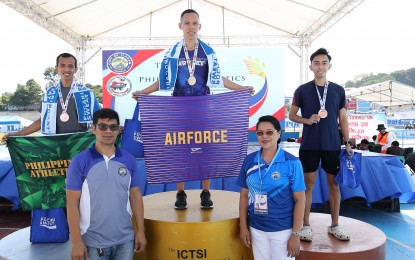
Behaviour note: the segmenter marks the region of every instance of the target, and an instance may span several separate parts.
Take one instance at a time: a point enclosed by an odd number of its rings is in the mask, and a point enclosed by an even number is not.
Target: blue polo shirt
[[[130,188],[138,187],[139,182],[138,175],[135,170],[136,168],[136,162],[134,156],[124,150],[117,148],[114,156],[106,161],[103,155],[97,152],[94,144],[91,148],[87,149],[80,153],[72,159],[67,172],[66,187],[69,190],[81,190],[80,207],[80,227],[82,239],[87,247],[104,248],[124,243],[134,239],[134,233],[131,218],[132,213],[129,201],[129,192]]]
[[[293,224],[293,211],[294,207],[293,192],[299,192],[306,189],[304,181],[302,166],[299,159],[293,155],[279,148],[276,157],[272,165],[267,164],[260,155],[262,151],[262,149],[256,153],[252,153],[247,156],[244,161],[237,182],[238,185],[249,190],[248,199],[248,213],[249,225],[256,229],[268,232],[272,232],[284,230],[292,228]],[[267,194],[268,202],[268,214],[254,214],[254,208],[255,194]],[[261,178],[262,180],[262,189],[261,186]],[[266,169],[269,167],[268,172]]]

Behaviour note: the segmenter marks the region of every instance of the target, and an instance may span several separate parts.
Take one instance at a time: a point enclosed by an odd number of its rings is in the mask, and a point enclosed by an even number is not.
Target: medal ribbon
[[[262,148],[257,154],[258,172],[259,173],[260,181],[260,193],[262,193],[262,185],[263,179],[266,175],[273,164],[280,150],[278,147],[277,150],[273,158],[266,169],[265,174],[263,175],[261,174],[260,165],[260,155]]]
[[[320,104],[321,109],[325,109],[325,105],[327,93],[328,85],[328,83],[330,82],[326,81],[324,89],[323,97],[322,99],[318,89],[318,87],[316,84],[316,90],[319,98]]]
[[[185,41],[183,39],[183,44],[184,52],[186,59],[186,64],[187,64],[190,76],[192,76],[194,75],[195,67],[197,56],[198,48],[199,44],[198,40],[196,43],[193,58],[191,62],[189,56]]]
[[[62,113],[66,113],[69,101],[70,98],[73,91],[74,87],[76,83],[74,80],[71,85],[70,90],[66,98],[65,103],[63,101],[62,92],[61,87],[62,89],[62,84],[61,82],[58,88],[58,91],[60,103],[62,108]]]

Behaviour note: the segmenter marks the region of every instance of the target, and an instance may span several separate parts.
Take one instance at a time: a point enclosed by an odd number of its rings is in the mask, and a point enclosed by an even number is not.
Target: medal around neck
[[[190,76],[188,79],[189,86],[190,85],[192,86],[196,84],[196,78],[194,76]]]
[[[69,119],[69,115],[65,112],[63,112],[60,116],[60,120],[63,122],[67,122]]]
[[[318,113],[319,117],[322,118],[326,118],[328,115],[328,113],[326,109],[323,108],[319,110]]]

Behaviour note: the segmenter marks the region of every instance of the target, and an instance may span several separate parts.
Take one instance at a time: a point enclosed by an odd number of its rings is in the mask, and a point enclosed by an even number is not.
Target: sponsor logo
[[[133,141],[134,139],[134,141],[142,143],[142,135],[140,131],[134,131]]]
[[[181,250],[172,248],[169,248],[169,252],[174,254],[175,253],[177,258],[175,259],[208,259],[207,254],[207,249],[185,249]]]
[[[57,229],[57,227],[55,222],[55,218],[51,218],[43,217],[40,220],[40,226],[44,227],[48,229]]]
[[[191,148],[191,153],[194,154],[199,153],[203,153],[202,148]]]
[[[126,176],[128,171],[126,167],[120,167],[118,170],[118,174],[123,177]]]
[[[119,97],[124,96],[130,92],[132,88],[132,84],[130,80],[126,77],[122,76],[115,76],[110,79],[107,83],[107,90],[111,95],[116,97],[117,96]]]
[[[117,52],[113,54],[107,59],[107,67],[113,72],[117,74],[122,74],[129,71],[132,68],[133,62],[132,58],[127,54],[121,52]]]

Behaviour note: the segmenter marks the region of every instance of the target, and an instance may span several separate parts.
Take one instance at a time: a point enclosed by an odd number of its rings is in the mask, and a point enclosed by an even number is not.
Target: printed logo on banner
[[[113,54],[107,59],[107,67],[113,72],[117,74],[122,74],[129,71],[132,67],[133,65],[133,61],[131,57],[127,54],[122,52],[117,52]]]
[[[126,77],[122,76],[115,76],[110,79],[107,83],[107,90],[112,96],[119,97],[124,96],[130,92],[132,88],[132,84],[130,80]]]
[[[191,152],[192,154],[197,153],[203,153],[202,148],[191,148]]]

